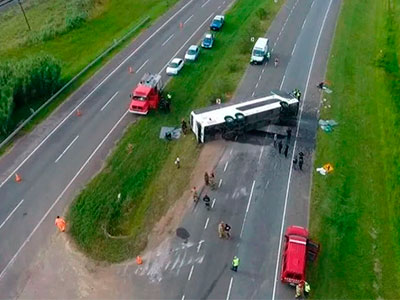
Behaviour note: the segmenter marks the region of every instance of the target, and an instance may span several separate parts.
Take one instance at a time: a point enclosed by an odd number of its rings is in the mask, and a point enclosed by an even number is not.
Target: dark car
[[[219,31],[222,27],[224,23],[224,16],[222,15],[218,15],[216,16],[215,16],[211,24],[210,25],[210,29],[214,31]]]

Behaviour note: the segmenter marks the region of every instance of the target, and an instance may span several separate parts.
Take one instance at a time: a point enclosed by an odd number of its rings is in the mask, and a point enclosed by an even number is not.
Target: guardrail
[[[97,57],[84,68],[61,88],[44,103],[35,111],[20,125],[6,138],[0,144],[0,149],[6,145],[9,142],[35,117],[38,113],[55,99],[65,90],[72,84],[83,74],[110,52],[128,38],[131,34],[137,30],[150,20],[150,16],[147,16],[137,25],[118,40],[115,40],[112,45]]]

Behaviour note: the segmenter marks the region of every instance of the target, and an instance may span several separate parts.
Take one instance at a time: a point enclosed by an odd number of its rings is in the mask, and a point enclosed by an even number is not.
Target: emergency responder
[[[222,220],[218,225],[218,230],[219,238],[225,238],[226,235],[225,230],[225,224]]]
[[[287,141],[289,142],[291,138],[292,131],[291,128],[289,128],[286,130],[287,136]]]
[[[225,229],[224,227],[225,233],[228,239],[232,236],[230,234],[231,226],[229,224],[225,224]]]
[[[299,156],[299,169],[302,170],[303,162],[304,164],[303,157],[303,156]]]
[[[184,135],[186,135],[187,131],[187,124],[185,120],[186,119],[182,119],[181,124],[181,128]]]
[[[304,283],[303,281],[301,282],[300,283],[296,285],[296,289],[295,298],[299,298],[303,296],[304,292]]]
[[[301,94],[300,90],[297,89],[297,98],[300,102],[301,98]]]
[[[210,197],[206,194],[203,198],[203,200],[208,211],[209,210],[210,210],[211,205],[210,204]]]
[[[57,216],[55,220],[55,224],[58,228],[60,232],[65,232],[66,227],[66,223],[64,219],[59,216]]]
[[[236,256],[234,256],[232,261],[232,265],[231,269],[236,272],[237,272],[238,267],[240,263],[240,259]]]
[[[295,170],[298,161],[297,156],[296,154],[293,159],[293,167]]]
[[[205,171],[204,178],[205,185],[209,185],[209,174],[206,172]]]
[[[215,176],[214,172],[211,172],[209,179],[209,182],[212,190],[215,190],[216,188]]]

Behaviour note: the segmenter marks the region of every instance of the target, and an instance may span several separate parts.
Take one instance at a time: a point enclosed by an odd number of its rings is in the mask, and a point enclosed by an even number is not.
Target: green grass
[[[380,1],[372,0],[358,1],[344,0],[328,67],[327,78],[332,84],[333,94],[325,96],[332,108],[321,108],[321,119],[332,118],[339,122],[339,126],[331,133],[318,132],[315,166],[319,166],[330,161],[336,170],[326,178],[315,173],[312,194],[310,225],[312,237],[321,243],[322,249],[319,259],[310,268],[309,277],[313,298],[322,299],[400,299],[400,210],[398,202],[400,198],[400,122],[400,77],[398,55],[399,45],[398,41],[399,17],[398,1],[384,0]]]
[[[0,14],[0,62],[13,58],[18,59],[42,52],[50,54],[62,62],[62,79],[65,83],[74,76],[117,40],[138,24],[146,16],[150,16],[150,21],[145,25],[150,26],[155,20],[172,6],[178,0],[121,0],[117,1],[97,0],[91,11],[89,19],[78,28],[55,36],[53,39],[35,43],[25,43],[29,38],[47,29],[61,30],[65,22],[65,1],[57,0],[34,0],[27,2],[26,13],[32,28],[32,32],[28,32],[25,22],[17,6],[5,14]],[[130,42],[142,30],[138,30],[122,44],[111,52],[69,88],[50,106],[37,116],[23,132],[29,131],[45,118],[76,89],[98,70],[114,55]],[[9,127],[11,131],[31,114],[29,108],[24,107],[14,110],[12,123]],[[42,102],[38,101],[31,104],[31,108],[35,109],[40,106]],[[6,138],[1,135],[0,140]]]
[[[226,99],[233,93],[249,62],[251,46],[250,37],[263,35],[280,6],[271,1],[257,0],[238,0],[226,16],[226,23],[222,31],[217,36],[214,48],[210,50],[202,50],[198,62],[185,65],[182,73],[168,84],[167,89],[173,96],[171,113],[167,115],[155,111],[135,125],[130,127],[109,158],[103,171],[93,179],[72,204],[68,216],[72,235],[81,249],[94,259],[115,262],[135,256],[143,250],[147,241],[147,237],[153,226],[173,203],[189,188],[189,179],[201,148],[190,134],[178,141],[172,142],[161,141],[158,137],[161,126],[171,126],[178,125],[182,117],[188,118],[190,111],[194,108],[208,105],[218,97]],[[178,155],[181,160],[182,169],[177,170],[173,162]],[[104,229],[114,236],[124,236],[124,238],[110,238],[105,234]],[[133,145],[132,155],[127,152],[129,142]],[[261,7],[268,12],[265,16],[258,11]],[[121,199],[117,201],[117,194],[121,192]],[[260,16],[265,18],[260,22]]]

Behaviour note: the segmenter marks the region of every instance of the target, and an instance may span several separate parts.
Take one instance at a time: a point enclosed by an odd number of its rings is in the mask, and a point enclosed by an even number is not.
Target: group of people
[[[285,145],[285,147],[283,147],[283,141],[281,140],[280,139],[278,143],[278,136],[275,132],[274,137],[274,147],[278,147],[278,151],[280,155],[283,151],[283,153],[287,159],[288,154],[289,146],[290,137],[291,133],[291,129],[287,129],[290,130],[290,135],[288,133],[287,137],[287,141]]]
[[[216,185],[215,176],[214,172],[211,172],[209,175],[208,172],[205,172],[204,177],[204,181],[206,186],[210,186],[212,190],[214,190],[216,189]]]
[[[304,296],[308,296],[308,293],[309,295],[311,289],[309,283],[305,281],[301,281],[300,283],[296,285],[296,289],[295,296],[296,299]]]
[[[294,156],[293,161],[293,165],[295,168],[298,162],[299,169],[302,170],[303,165],[304,161],[304,154],[303,152],[299,152],[298,156]]]
[[[219,238],[222,239],[230,239],[231,235],[230,233],[231,227],[230,225],[222,221],[218,224],[218,230]]]

